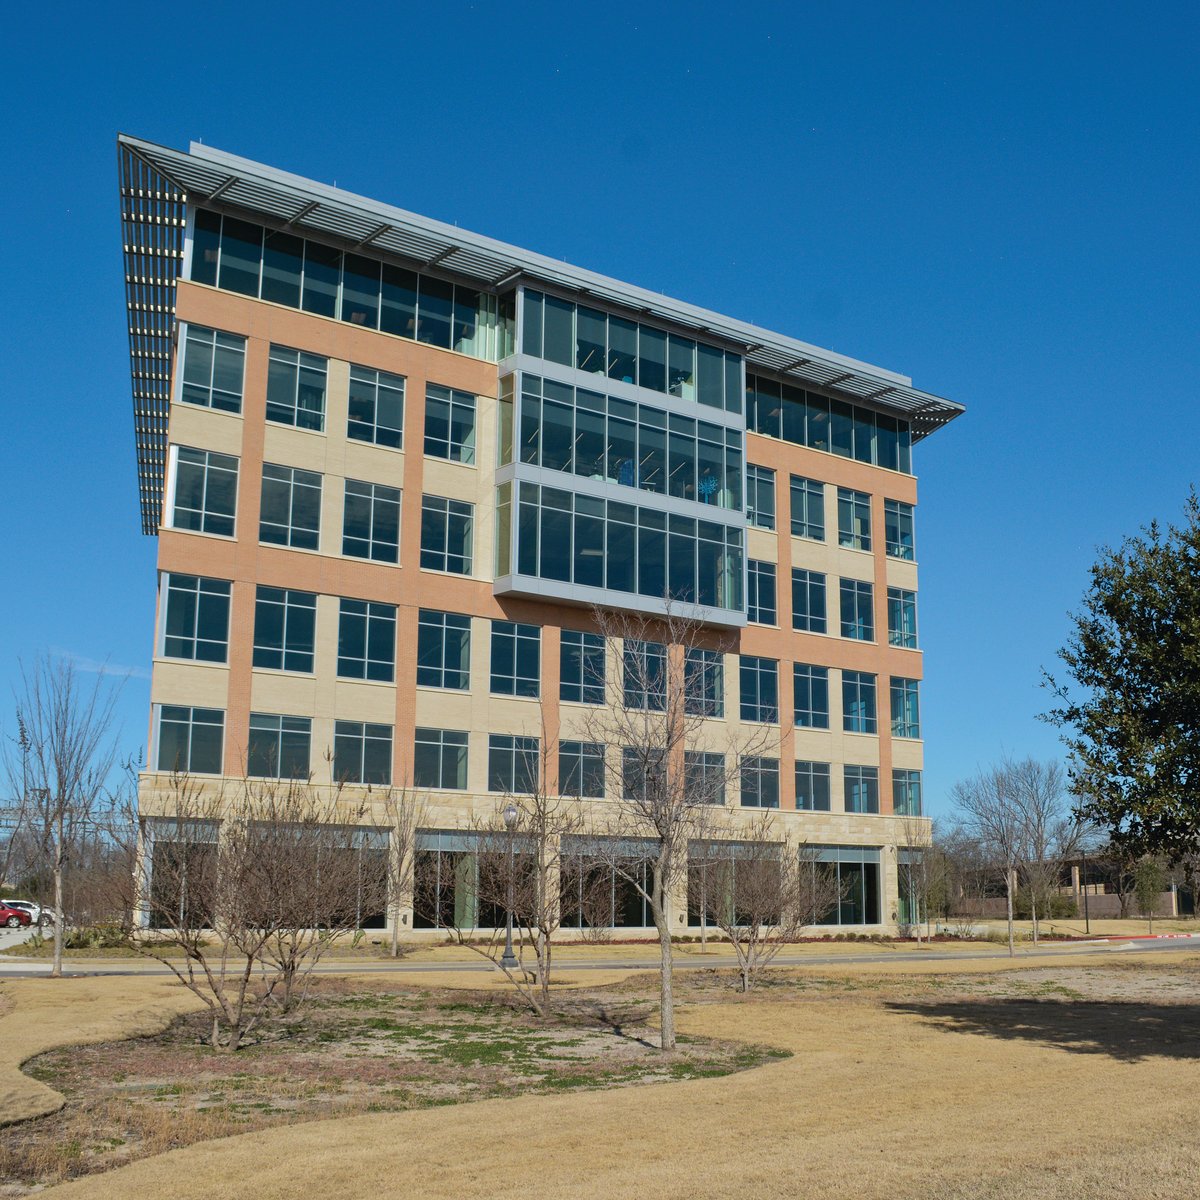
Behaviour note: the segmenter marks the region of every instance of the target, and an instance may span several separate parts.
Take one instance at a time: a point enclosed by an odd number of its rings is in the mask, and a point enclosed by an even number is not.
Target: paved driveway
[[[36,931],[35,926],[23,927],[13,930],[0,926],[0,951],[24,942],[28,939],[32,932]]]

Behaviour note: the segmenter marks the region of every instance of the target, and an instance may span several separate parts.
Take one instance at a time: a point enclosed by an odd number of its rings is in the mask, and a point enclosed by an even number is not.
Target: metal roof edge
[[[252,177],[341,208],[408,227],[420,234],[458,243],[465,248],[490,256],[510,260],[522,273],[575,291],[600,293],[602,298],[699,331],[748,347],[766,346],[800,361],[810,361],[860,374],[913,392],[911,377],[700,306],[434,219],[197,142],[191,142],[186,152],[122,134],[118,141],[156,156],[190,158],[243,177]],[[928,393],[922,394],[960,411],[963,406]]]

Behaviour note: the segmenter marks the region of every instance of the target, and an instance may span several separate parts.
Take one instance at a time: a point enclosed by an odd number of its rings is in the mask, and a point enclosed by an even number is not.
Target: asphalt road
[[[864,954],[827,954],[781,955],[774,960],[776,966],[811,966],[849,964],[884,964],[895,959],[917,962],[936,961],[952,964],[1008,958],[1005,947],[990,946],[967,950],[931,946],[927,949],[910,949]],[[1200,933],[1148,939],[1109,939],[1019,948],[1016,958],[1022,961],[1071,958],[1116,952],[1165,953],[1200,950]],[[394,974],[436,972],[471,972],[485,974],[498,970],[485,960],[445,963],[331,959],[317,965],[318,974]],[[63,974],[69,977],[109,976],[170,976],[170,969],[152,960],[65,960]],[[559,971],[618,970],[653,970],[656,962],[648,955],[624,959],[560,960]],[[0,978],[29,978],[47,975],[52,967],[48,960],[24,960],[0,957]],[[679,950],[674,963],[679,970],[736,967],[734,955],[706,955],[701,959]],[[24,934],[12,939],[5,930],[0,936],[0,948],[24,940]]]

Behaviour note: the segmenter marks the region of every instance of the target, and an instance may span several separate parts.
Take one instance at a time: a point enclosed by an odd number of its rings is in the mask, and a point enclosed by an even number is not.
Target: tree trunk
[[[59,979],[62,975],[64,926],[63,904],[63,835],[61,815],[56,830],[56,839],[54,869],[54,905],[55,917],[53,962],[51,976]]]
[[[397,908],[392,922],[391,935],[390,952],[393,959],[398,958],[399,954],[399,909]]]
[[[1039,938],[1038,913],[1037,908],[1036,893],[1035,889],[1031,885],[1030,890],[1030,900],[1032,924],[1032,939],[1035,946],[1038,944]]]
[[[1015,957],[1014,932],[1013,889],[1013,874],[1011,870],[1006,869],[1007,928],[1008,934],[1008,948],[1010,957]]]
[[[673,999],[673,948],[669,931],[664,901],[663,910],[656,915],[660,942],[661,959],[660,972],[660,1008],[661,1048],[665,1051],[674,1050],[676,1044]]]
[[[543,931],[539,931],[537,945],[537,955],[539,967],[539,983],[543,1005],[548,1011],[549,999],[551,956],[551,938]]]

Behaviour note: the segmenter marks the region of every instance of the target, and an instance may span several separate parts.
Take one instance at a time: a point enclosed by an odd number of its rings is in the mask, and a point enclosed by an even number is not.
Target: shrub
[[[131,943],[128,931],[118,924],[97,924],[88,926],[81,926],[69,929],[64,934],[63,944],[65,949],[112,949],[129,947]]]
[[[1038,906],[1038,920],[1070,919],[1078,916],[1078,909],[1073,896],[1056,894],[1039,897]],[[1018,890],[1014,897],[1014,918],[1025,920],[1032,917],[1032,908],[1028,889],[1023,888]]]

